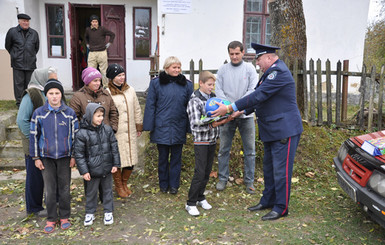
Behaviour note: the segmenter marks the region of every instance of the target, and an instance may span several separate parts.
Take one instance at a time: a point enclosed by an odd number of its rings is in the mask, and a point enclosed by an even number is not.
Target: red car
[[[358,204],[367,212],[372,219],[385,228],[385,155],[374,156],[361,147],[364,142],[380,138],[385,136],[385,131],[380,131],[374,133],[353,137],[345,141],[341,146],[336,157],[333,159],[336,168],[338,182],[342,189]]]

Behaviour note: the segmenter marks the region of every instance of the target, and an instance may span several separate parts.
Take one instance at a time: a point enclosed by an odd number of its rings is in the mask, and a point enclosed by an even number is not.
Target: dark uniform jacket
[[[39,38],[38,34],[34,29],[30,28],[24,33],[23,29],[19,25],[12,28],[7,32],[5,42],[5,47],[9,53],[11,58],[11,67],[15,69],[22,70],[32,70],[36,69],[36,55],[39,49]]]
[[[112,167],[120,167],[120,159],[117,141],[114,135],[114,133],[111,127],[103,123],[95,128],[92,124],[92,118],[97,108],[102,107],[94,102],[92,105],[88,107],[80,126],[80,130],[76,133],[74,148],[74,155],[79,173],[83,175],[90,172],[91,177],[103,177],[111,173]]]
[[[284,62],[278,59],[261,77],[254,92],[235,102],[236,106],[240,111],[244,109],[247,115],[254,111],[257,117],[260,139],[264,142],[276,141],[300,134],[303,132],[302,120],[298,108],[296,100],[295,83],[291,74]]]

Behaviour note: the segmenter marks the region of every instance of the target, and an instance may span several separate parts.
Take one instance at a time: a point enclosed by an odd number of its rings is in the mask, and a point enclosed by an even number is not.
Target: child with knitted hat
[[[30,155],[35,162],[35,166],[42,171],[46,196],[47,220],[44,230],[45,233],[52,233],[55,229],[56,223],[60,217],[60,226],[63,230],[68,229],[71,225],[69,220],[71,208],[70,203],[71,198],[70,193],[71,169],[75,164],[75,160],[72,156],[72,150],[75,133],[77,132],[79,127],[77,118],[74,110],[67,106],[62,100],[64,94],[62,84],[57,79],[49,79],[45,85],[44,90],[47,100],[45,104],[35,110],[31,118],[30,137]],[[59,205],[56,204],[57,190],[59,198]],[[59,213],[56,212],[59,206]]]

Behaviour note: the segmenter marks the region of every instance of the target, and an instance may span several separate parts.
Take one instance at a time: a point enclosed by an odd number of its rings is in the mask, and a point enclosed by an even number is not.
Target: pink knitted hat
[[[83,70],[82,75],[82,79],[84,83],[84,84],[88,85],[91,81],[97,78],[102,78],[102,76],[100,72],[96,69],[92,67],[87,67],[87,68]]]

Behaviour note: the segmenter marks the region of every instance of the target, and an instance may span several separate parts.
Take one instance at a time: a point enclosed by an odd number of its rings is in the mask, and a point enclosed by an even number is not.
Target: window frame
[[[270,18],[270,15],[268,11],[268,0],[262,0],[262,12],[252,11],[248,11],[247,8],[247,1],[249,0],[244,0],[244,9],[243,30],[243,41],[245,53],[246,58],[253,58],[255,55],[255,53],[247,53],[246,41],[247,19],[249,17],[260,16],[261,18],[261,37],[260,44],[265,44],[266,32],[266,21],[269,16]]]
[[[133,7],[133,50],[133,59],[136,60],[150,60],[151,52],[152,31],[152,8],[150,7]],[[139,38],[135,36],[136,26],[135,17],[136,19],[136,11],[137,9],[141,9],[148,10],[149,12],[149,33],[148,37]],[[137,57],[136,54],[136,40],[148,40],[149,44],[149,56],[147,57]]]
[[[50,4],[46,3],[45,6],[46,29],[47,33],[47,44],[48,58],[67,58],[66,43],[66,38],[65,19],[65,5],[63,4]],[[63,35],[54,35],[50,34],[50,29],[48,13],[48,8],[50,7],[61,7],[63,11],[63,24],[62,22],[63,28]],[[59,38],[63,39],[63,55],[61,56],[53,56],[51,53],[51,38]]]

